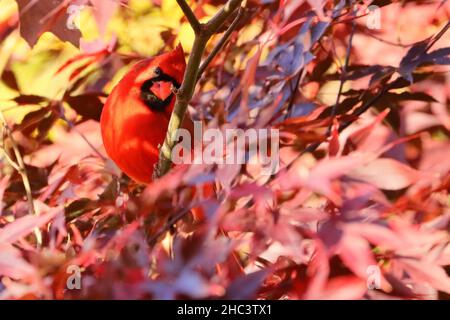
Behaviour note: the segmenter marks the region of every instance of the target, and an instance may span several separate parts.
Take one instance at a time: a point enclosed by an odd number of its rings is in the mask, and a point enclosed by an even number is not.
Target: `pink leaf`
[[[347,140],[347,142],[351,141],[351,143],[357,146],[357,150],[363,152],[374,152],[378,150],[385,145],[387,139],[390,132],[386,129],[388,128],[380,126],[380,125],[390,111],[387,109],[382,112],[373,120],[371,118],[370,122],[369,122],[350,134]]]
[[[27,235],[32,232],[33,228],[39,228],[47,223],[58,214],[63,212],[61,208],[52,208],[48,213],[39,215],[28,215],[20,218],[8,224],[0,230],[0,243],[12,243]]]
[[[104,154],[104,149],[101,138],[100,130],[100,126],[98,122],[91,120],[89,120],[78,125],[68,132],[59,128],[54,128],[55,132],[55,139],[53,144],[41,148],[33,154],[31,164],[41,167],[47,166],[59,159],[59,164],[64,165],[78,164],[83,158],[93,155]]]
[[[419,170],[433,171],[442,174],[446,174],[450,169],[450,161],[442,161],[442,159],[450,159],[450,143],[447,141],[440,141],[429,138],[423,140],[423,151],[420,163]]]
[[[339,133],[338,128],[339,130],[339,125],[336,119],[334,119],[333,126],[332,125],[331,135],[329,143],[329,155],[331,156],[337,156],[340,148],[339,139]]]
[[[367,286],[365,281],[357,277],[353,276],[341,276],[330,279],[327,284],[320,297],[320,299],[327,300],[352,300],[361,299],[367,290]]]
[[[93,11],[95,19],[101,35],[102,37],[105,33],[107,24],[115,12],[119,4],[119,0],[90,0],[93,6]]]
[[[32,275],[35,269],[22,258],[19,250],[7,243],[2,243],[0,246],[0,275],[10,277],[14,279],[21,279],[28,276]]]
[[[362,238],[349,235],[344,235],[341,239],[338,253],[345,265],[356,275],[364,279],[367,277],[367,271],[370,266],[376,266],[377,264],[374,258],[370,247],[368,242]]]
[[[320,0],[307,0],[307,1],[309,4],[315,11],[319,18],[324,19],[325,17],[323,9],[325,2],[326,1]]]
[[[73,20],[74,16],[68,10],[68,2],[64,0],[17,0],[20,16],[20,35],[26,40],[30,46],[34,45],[42,34],[48,31],[53,33],[63,41],[70,41],[73,45],[78,46],[81,33],[78,29],[67,25]]]
[[[362,158],[354,155],[333,158],[331,159],[326,159],[319,161],[317,165],[311,170],[308,177],[303,185],[311,190],[322,194],[326,196],[336,203],[341,203],[340,197],[332,188],[331,184],[333,180],[338,178],[350,172],[354,167],[362,164]]]
[[[421,283],[425,282],[430,284],[433,288],[450,294],[450,277],[446,273],[442,267],[432,264],[412,259],[407,259],[403,258],[401,259],[397,259],[397,263],[398,262],[402,264],[404,268],[409,274],[417,283]]]
[[[372,184],[381,189],[388,190],[399,190],[407,187],[416,182],[423,177],[422,173],[410,167],[395,160],[387,158],[381,158],[373,161],[352,171],[348,176],[352,178],[364,181]]]
[[[405,248],[408,243],[404,239],[400,237],[392,230],[387,227],[371,223],[349,223],[344,225],[344,230],[350,234],[360,237],[362,237],[366,239],[373,244],[386,248],[399,250]]]
[[[315,243],[316,252],[311,262],[308,267],[308,274],[311,278],[309,282],[307,290],[302,298],[307,299],[318,299],[323,289],[326,285],[327,280],[330,272],[330,267],[328,259],[326,250],[322,242],[316,238]]]
[[[360,166],[364,163],[361,155],[351,155],[347,156],[337,157],[321,160],[309,171],[305,168],[306,166],[302,161],[298,161],[291,169],[283,174],[281,174],[277,180],[279,182],[282,189],[290,189],[294,188],[305,187],[312,191],[325,195],[328,198],[335,203],[340,204],[341,200],[340,196],[332,187],[332,181],[348,173],[356,167],[354,166]]]

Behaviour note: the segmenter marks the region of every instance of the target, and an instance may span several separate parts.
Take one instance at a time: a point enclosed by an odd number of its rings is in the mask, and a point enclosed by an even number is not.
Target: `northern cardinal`
[[[179,44],[176,49],[158,56],[144,60],[135,64],[113,89],[106,102],[102,111],[100,122],[103,142],[107,153],[122,171],[135,181],[147,184],[151,183],[153,170],[159,156],[158,146],[163,144],[170,118],[175,102],[174,88],[178,88],[183,79],[186,66],[183,48]],[[191,209],[196,220],[201,220],[205,216],[201,207]],[[209,184],[202,187],[204,196],[211,196],[214,188]],[[193,124],[189,117],[185,117],[183,127],[192,131]]]
[[[158,146],[163,144],[170,117],[175,101],[174,89],[179,87],[183,79],[186,66],[183,48],[179,44],[175,50],[141,61],[134,65],[115,87],[109,96],[103,108],[100,121],[103,142],[107,153],[120,169],[135,181],[142,183],[151,183],[152,175],[159,153]]]

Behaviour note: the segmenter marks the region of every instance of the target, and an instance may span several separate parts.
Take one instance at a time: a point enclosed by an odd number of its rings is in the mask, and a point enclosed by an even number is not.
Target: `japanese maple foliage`
[[[202,122],[205,128],[272,128],[280,131],[280,170],[273,175],[263,175],[255,164],[229,165],[187,164],[174,166],[169,173],[147,185],[139,185],[122,174],[104,154],[98,120],[106,97],[128,67],[143,57],[172,49],[181,41],[188,53],[193,44],[186,18],[173,0],[148,1],[145,5],[130,1],[117,1],[106,7],[103,1],[57,1],[59,6],[45,16],[43,11],[50,1],[21,1],[9,15],[0,16],[0,100],[5,119],[0,159],[0,299],[188,299],[211,298],[246,299],[450,299],[450,77],[450,3],[445,1],[356,1],[248,0],[235,30],[200,78],[188,110],[191,118]],[[62,30],[69,5],[83,5],[96,25],[95,38],[77,30]],[[213,15],[226,1],[197,0],[188,2],[200,20]],[[81,288],[70,287],[75,267],[80,268]],[[217,35],[208,46],[206,55],[211,52],[221,37]],[[232,15],[222,28],[224,32],[234,19]],[[369,25],[379,16],[379,27]],[[39,72],[52,72],[48,79]],[[214,193],[204,191],[212,184]]]

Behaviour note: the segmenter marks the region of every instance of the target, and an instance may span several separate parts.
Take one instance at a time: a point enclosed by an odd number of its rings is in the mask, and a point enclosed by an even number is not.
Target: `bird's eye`
[[[162,74],[162,70],[158,67],[157,66],[154,70],[155,77],[156,76],[160,76]]]

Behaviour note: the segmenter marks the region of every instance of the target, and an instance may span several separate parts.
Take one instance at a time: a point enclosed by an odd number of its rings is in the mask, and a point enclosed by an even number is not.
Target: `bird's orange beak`
[[[172,83],[168,81],[157,81],[159,82],[154,82],[150,90],[156,97],[163,101],[169,97],[173,92],[172,91]]]

